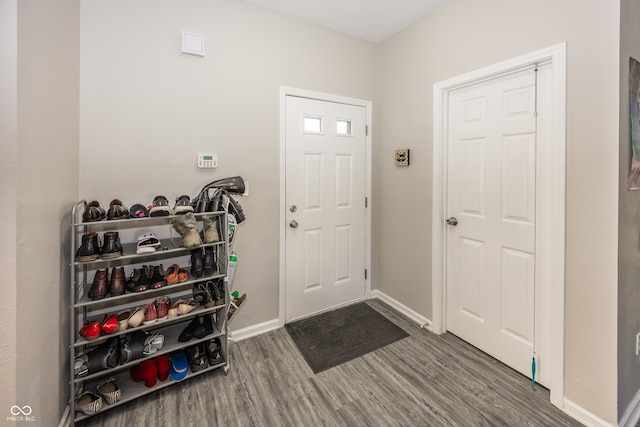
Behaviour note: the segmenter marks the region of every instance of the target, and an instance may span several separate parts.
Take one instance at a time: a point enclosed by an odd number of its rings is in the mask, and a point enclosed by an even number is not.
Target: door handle
[[[298,226],[298,224],[296,220],[291,220],[289,224],[291,228],[297,228]]]
[[[453,217],[451,217],[447,219],[446,222],[448,225],[455,226],[459,223],[458,222],[457,218]]]

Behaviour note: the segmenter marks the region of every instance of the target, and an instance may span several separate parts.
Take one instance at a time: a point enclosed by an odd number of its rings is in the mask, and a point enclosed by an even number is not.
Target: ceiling
[[[319,25],[329,29],[375,43],[379,43],[409,26],[420,19],[433,9],[446,0],[240,0],[246,3],[306,22]]]

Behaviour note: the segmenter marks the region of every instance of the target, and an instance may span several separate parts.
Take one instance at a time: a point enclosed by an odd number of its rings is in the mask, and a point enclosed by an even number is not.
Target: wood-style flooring
[[[439,336],[423,330],[379,300],[369,300],[369,304],[408,332],[410,336],[355,360],[315,375],[307,365],[284,328],[232,344],[230,348],[231,369],[226,377],[221,369],[177,384],[85,420],[82,426],[225,426],[534,426],[578,426],[582,425],[550,404],[548,391],[539,386],[532,392],[529,380],[449,333]]]

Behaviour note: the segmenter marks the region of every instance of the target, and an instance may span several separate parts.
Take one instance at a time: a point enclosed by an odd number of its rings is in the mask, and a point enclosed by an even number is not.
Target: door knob
[[[297,228],[298,226],[298,224],[296,220],[294,220],[290,221],[290,224],[289,224],[291,228]]]
[[[448,225],[455,226],[459,223],[458,222],[457,218],[453,217],[451,217],[447,219],[446,222]]]

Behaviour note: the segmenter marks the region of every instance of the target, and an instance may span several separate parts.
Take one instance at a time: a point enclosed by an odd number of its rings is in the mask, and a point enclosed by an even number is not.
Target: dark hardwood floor
[[[409,333],[409,337],[350,362],[314,375],[283,328],[232,344],[230,350],[231,370],[227,376],[220,370],[188,380],[87,419],[82,426],[248,426],[550,426],[577,426],[581,425],[550,404],[548,391],[539,386],[532,392],[529,380],[449,333],[439,336],[423,330],[379,300],[370,300],[369,304]]]

